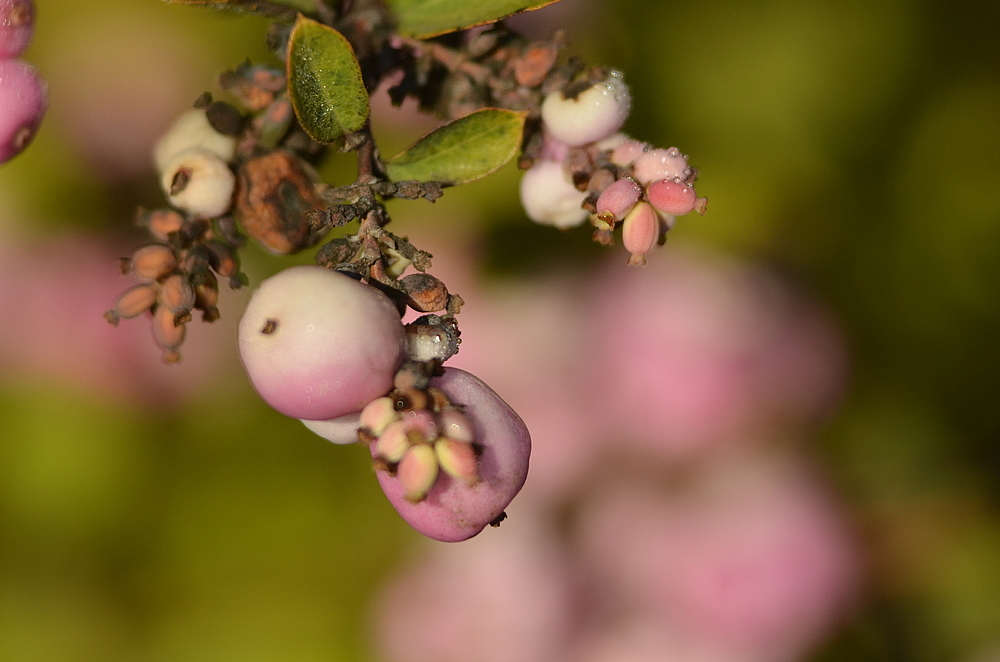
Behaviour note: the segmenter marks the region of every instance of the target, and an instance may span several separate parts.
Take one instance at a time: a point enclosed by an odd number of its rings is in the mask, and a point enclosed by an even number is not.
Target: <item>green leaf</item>
[[[500,168],[516,155],[520,147],[526,113],[500,109],[487,108],[475,112],[436,129],[387,162],[387,172],[391,180],[399,182],[408,180],[435,181],[455,185],[471,182],[486,176]]]
[[[293,19],[296,11],[307,12],[315,12],[315,3],[311,0],[164,0],[170,4],[175,4],[202,7],[212,9],[276,18]]]
[[[299,15],[291,34],[288,47],[287,70],[289,92],[295,112],[303,128],[316,142],[329,143],[337,141],[345,134],[360,130],[369,116],[369,98],[363,83],[359,64],[350,44],[344,36],[332,28]]]
[[[397,20],[397,32],[411,37],[426,38],[496,21],[524,11],[530,11],[552,4],[559,0],[389,0],[389,5]]]

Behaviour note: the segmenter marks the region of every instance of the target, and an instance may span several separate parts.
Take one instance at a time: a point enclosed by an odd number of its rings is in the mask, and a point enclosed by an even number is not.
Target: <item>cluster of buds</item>
[[[407,362],[395,375],[393,392],[370,403],[360,413],[359,439],[372,445],[376,468],[393,474],[404,489],[405,498],[413,504],[422,501],[443,472],[470,487],[479,483],[478,457],[480,449],[475,442],[472,424],[460,407],[453,404],[442,390],[430,385],[429,376],[440,363],[426,363]]]
[[[615,226],[622,223],[622,241],[630,254],[629,265],[645,265],[645,254],[664,241],[677,216],[694,211],[703,214],[708,200],[698,197],[694,187],[697,173],[677,147],[662,150],[619,133],[631,109],[631,95],[619,72],[596,69],[561,91],[550,92],[541,106],[541,128],[530,140],[521,165],[527,169],[520,186],[521,201],[528,216],[535,222],[564,229],[577,226],[589,219],[594,228],[594,240],[605,245],[612,245]]]
[[[33,66],[18,58],[27,49],[33,37],[35,12],[33,0],[0,0],[0,163],[6,162],[24,150],[33,139],[40,125],[47,107],[47,87]]]
[[[121,258],[120,264],[123,275],[132,274],[143,282],[126,290],[103,316],[114,326],[121,320],[137,317],[148,311],[152,315],[154,338],[162,349],[164,362],[173,363],[181,359],[178,350],[186,335],[186,324],[192,320],[194,310],[202,311],[202,321],[212,322],[219,318],[218,303],[218,277],[227,278],[231,287],[240,287],[246,282],[245,277],[240,271],[234,238],[227,239],[219,224],[213,225],[206,221],[187,219],[174,210],[162,209],[148,212],[140,210],[139,219],[160,242],[140,247],[129,258]]]

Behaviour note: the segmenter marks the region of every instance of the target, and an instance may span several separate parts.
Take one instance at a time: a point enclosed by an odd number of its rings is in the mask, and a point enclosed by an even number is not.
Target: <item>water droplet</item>
[[[310,324],[306,326],[307,331],[312,332],[315,330],[315,326],[312,324]]]

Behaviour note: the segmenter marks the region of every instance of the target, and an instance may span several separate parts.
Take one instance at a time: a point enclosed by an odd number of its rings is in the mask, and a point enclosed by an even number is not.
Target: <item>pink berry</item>
[[[33,67],[19,60],[0,60],[0,163],[6,162],[24,150],[34,137],[41,122],[47,106],[47,87]]]
[[[391,390],[394,373],[404,358],[405,333],[395,306],[379,291],[335,271],[316,266],[303,265],[290,268],[264,281],[252,297],[239,324],[239,350],[245,368],[254,386],[263,399],[280,412],[298,419],[326,420],[361,411],[368,403]]]
[[[465,406],[464,412],[473,427],[476,446],[481,450],[478,459],[478,482],[471,486],[467,482],[453,477],[447,470],[438,472],[435,480],[423,499],[415,503],[407,498],[409,485],[404,485],[399,473],[394,476],[383,470],[377,471],[377,478],[390,503],[411,526],[424,535],[445,542],[456,542],[473,537],[498,518],[521,488],[526,478],[531,443],[527,429],[519,417],[497,394],[478,378],[462,370],[446,368],[443,376],[432,379],[432,385],[442,390],[454,404]],[[427,472],[415,472],[422,479]],[[374,443],[371,452],[376,453]]]
[[[656,209],[665,214],[676,215],[684,215],[694,210],[697,202],[697,195],[693,186],[680,181],[663,179],[650,183],[646,189],[647,199]]]
[[[685,181],[694,173],[687,162],[687,158],[675,147],[667,149],[653,149],[637,157],[634,163],[634,177],[639,183],[646,185],[653,181],[665,179]]]
[[[614,148],[610,158],[612,162],[619,166],[626,167],[634,162],[641,156],[649,150],[650,144],[632,140],[626,140]]]
[[[586,220],[588,213],[581,206],[587,194],[578,190],[566,177],[561,162],[546,160],[540,160],[524,173],[520,185],[520,197],[527,216],[536,223],[565,229],[579,225]]]
[[[32,0],[0,0],[0,58],[12,58],[21,55],[26,49],[30,43],[33,35],[35,9]]]
[[[542,120],[547,130],[558,140],[571,146],[582,146],[609,137],[621,128],[628,116],[631,108],[631,97],[629,89],[623,80],[620,72],[612,71],[606,80],[592,86],[573,98],[566,98],[560,91],[552,92],[544,99],[541,109]]]
[[[638,201],[642,194],[642,187],[630,178],[623,178],[614,182],[601,193],[596,203],[598,216],[605,220],[621,221]],[[605,214],[610,215],[613,219],[604,219]]]

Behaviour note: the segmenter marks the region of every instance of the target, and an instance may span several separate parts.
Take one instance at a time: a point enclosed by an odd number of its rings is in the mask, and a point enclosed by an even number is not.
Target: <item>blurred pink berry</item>
[[[643,189],[633,179],[625,177],[616,181],[606,188],[600,195],[596,203],[598,217],[610,225],[622,220],[638,201],[642,195]],[[604,216],[609,214],[610,218]]]
[[[21,55],[27,48],[33,38],[35,11],[33,0],[0,0],[0,58],[12,58]]]
[[[309,430],[335,444],[350,444],[358,441],[358,430],[362,425],[359,413],[352,413],[327,420],[316,420],[302,419],[301,421]]]
[[[684,215],[695,209],[697,201],[697,196],[693,186],[680,181],[663,179],[655,181],[649,184],[646,190],[647,199],[660,212],[671,215]]]
[[[253,385],[264,400],[281,413],[300,419],[325,420],[360,411],[371,401],[387,393],[392,387],[393,376],[404,357],[405,333],[396,308],[380,291],[335,271],[316,266],[304,265],[289,268],[264,281],[254,293],[240,322],[239,331],[240,356]]]
[[[33,139],[43,118],[47,105],[47,87],[33,67],[19,60],[0,60],[0,163],[6,162],[24,150]]]
[[[649,150],[651,145],[630,139],[623,142],[614,148],[611,155],[611,161],[617,165],[624,167],[631,165],[637,159]]]
[[[606,80],[589,87],[574,98],[567,98],[559,91],[550,93],[543,101],[541,109],[542,120],[547,130],[557,139],[571,146],[581,146],[609,137],[621,128],[631,111],[631,94],[620,73],[612,70]]]
[[[634,163],[634,176],[636,180],[645,185],[655,181],[664,179],[686,181],[691,177],[693,171],[687,162],[687,157],[680,152],[675,146],[668,149],[653,149],[639,156]]]
[[[479,450],[479,482],[471,486],[445,472],[437,473],[436,480],[420,501],[413,501],[414,492],[430,472],[424,469],[425,458],[415,458],[412,472],[410,467],[403,468],[404,456],[397,476],[383,470],[377,471],[377,478],[390,503],[411,526],[428,537],[445,542],[456,542],[475,536],[500,515],[521,488],[526,478],[531,444],[527,428],[515,412],[488,386],[474,375],[458,369],[446,368],[443,376],[432,379],[431,384],[443,391],[454,404],[463,406],[465,414],[473,426],[475,443]],[[372,455],[377,456],[376,444],[372,444]],[[410,452],[423,446],[412,446]]]
[[[520,198],[526,214],[533,222],[565,229],[579,225],[585,221],[589,213],[581,206],[587,194],[578,190],[565,175],[560,161],[540,160],[525,172],[520,182]]]
[[[648,202],[640,202],[625,216],[622,232],[622,238],[625,249],[631,253],[628,264],[635,266],[641,266],[646,264],[645,254],[651,250],[656,244],[660,234],[660,221],[655,209]]]

